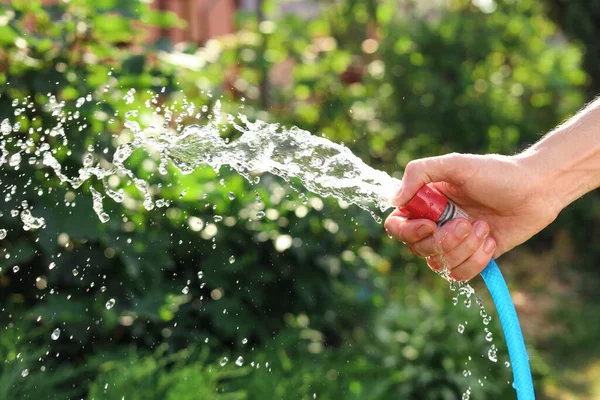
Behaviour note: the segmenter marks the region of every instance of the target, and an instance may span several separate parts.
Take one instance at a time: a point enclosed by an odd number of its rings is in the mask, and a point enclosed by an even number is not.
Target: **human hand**
[[[392,202],[399,207],[385,221],[386,233],[402,242],[407,243],[414,254],[426,257],[429,267],[440,272],[445,265],[453,279],[469,280],[481,272],[492,257],[497,257],[529,239],[553,221],[562,207],[543,177],[532,168],[527,157],[522,155],[517,156],[451,154],[443,156],[417,160],[407,164],[401,188]],[[448,222],[438,230],[435,222],[423,219],[411,220],[403,208],[424,184],[430,184],[468,213],[469,221],[461,218]]]

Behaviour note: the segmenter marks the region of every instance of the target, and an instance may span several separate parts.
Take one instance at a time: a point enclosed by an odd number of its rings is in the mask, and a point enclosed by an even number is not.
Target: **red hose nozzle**
[[[468,219],[468,215],[457,206],[446,198],[443,194],[433,187],[429,185],[424,185],[408,203],[402,209],[406,211],[411,219],[428,219],[434,221],[440,226],[449,220],[461,217]]]

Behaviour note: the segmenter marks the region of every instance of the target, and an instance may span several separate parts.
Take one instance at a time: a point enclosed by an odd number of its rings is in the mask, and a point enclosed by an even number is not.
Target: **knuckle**
[[[483,239],[478,238],[475,234],[476,233],[471,233],[469,236],[468,240],[465,240],[465,251],[469,253],[470,254],[475,254],[484,242],[485,238]]]
[[[405,179],[409,179],[416,175],[418,175],[418,172],[422,169],[423,161],[424,160],[411,160],[406,166],[404,174],[405,178]]]
[[[435,254],[442,254],[447,253],[446,248],[447,246],[445,242],[447,241],[447,235],[442,231],[438,229],[433,233],[431,237],[432,247],[432,253]]]
[[[408,247],[411,252],[415,255],[420,256],[422,256],[421,252],[419,251],[418,246],[416,246],[413,244],[408,244]]]
[[[456,159],[462,156],[461,153],[456,152],[452,152],[445,155],[444,158],[451,161]]]

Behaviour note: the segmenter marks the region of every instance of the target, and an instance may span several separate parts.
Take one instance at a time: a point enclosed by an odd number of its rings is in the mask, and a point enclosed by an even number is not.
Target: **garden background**
[[[89,181],[78,191],[64,185],[44,166],[23,164],[18,172],[3,167],[0,178],[4,187],[22,187],[30,179],[47,194],[26,199],[46,221],[46,229],[26,232],[11,214],[15,201],[2,192],[0,226],[10,231],[0,246],[0,399],[397,399],[457,399],[471,386],[473,399],[510,399],[515,395],[497,318],[489,326],[500,352],[497,364],[488,360],[484,327],[477,307],[454,306],[448,284],[431,272],[423,261],[386,236],[381,225],[358,207],[342,207],[334,200],[301,195],[284,182],[267,175],[255,186],[225,168],[218,174],[207,168],[186,176],[171,168],[168,176],[155,173],[158,162],[139,151],[128,162],[129,167],[156,187],[171,203],[167,209],[144,210],[133,186],[123,186],[132,202],[104,204],[112,219],[103,225],[92,210]],[[593,98],[600,87],[600,2],[553,0],[347,0],[310,2],[319,12],[309,16],[283,12],[280,1],[260,0],[256,11],[238,10],[231,23],[235,32],[198,42],[173,42],[167,33],[175,28],[185,31],[190,25],[170,11],[159,11],[143,0],[72,0],[43,5],[37,0],[19,0],[0,4],[0,120],[20,121],[20,136],[52,120],[42,109],[52,92],[91,121],[84,129],[66,131],[73,150],[55,156],[74,175],[89,144],[106,160],[126,132],[123,111],[143,106],[150,90],[160,94],[160,106],[187,100],[212,107],[218,98],[226,111],[241,111],[249,117],[301,128],[344,144],[369,164],[399,177],[409,160],[452,152],[512,154],[528,146]],[[500,259],[523,323],[539,399],[591,399],[600,397],[600,295],[600,246],[600,198],[593,192],[566,209],[548,229]],[[14,116],[13,101],[28,96],[39,106]],[[472,283],[493,317],[493,306],[478,278]],[[89,93],[103,101],[76,107],[75,100]],[[131,87],[139,94],[131,105],[123,99]],[[267,216],[247,221],[259,209]],[[461,335],[456,327],[466,320],[469,324]],[[221,223],[213,223],[215,213],[226,217]],[[50,339],[56,328],[62,332],[57,340]]]

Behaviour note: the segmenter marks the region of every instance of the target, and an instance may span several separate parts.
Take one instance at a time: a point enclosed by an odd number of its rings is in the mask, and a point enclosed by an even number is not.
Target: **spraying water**
[[[83,129],[88,122],[81,118],[78,111],[66,111],[66,104],[49,93],[47,109],[54,119],[52,126],[29,131],[26,137],[15,134],[21,130],[19,124],[5,120],[0,123],[0,164],[18,172],[24,159],[31,165],[51,169],[60,180],[75,189],[79,188],[87,181],[95,179],[102,183],[103,193],[90,186],[94,212],[103,223],[109,221],[110,215],[104,211],[103,202],[106,196],[119,203],[126,199],[123,190],[112,187],[109,183],[113,176],[129,179],[143,196],[143,206],[148,210],[169,205],[168,201],[161,199],[146,180],[138,177],[125,164],[136,150],[141,149],[157,154],[160,160],[159,173],[166,176],[169,161],[183,174],[191,174],[197,167],[209,165],[218,173],[222,166],[229,166],[252,183],[258,183],[262,173],[270,173],[290,182],[296,179],[309,191],[324,197],[333,197],[367,210],[379,224],[382,220],[377,211],[383,212],[393,207],[391,198],[401,184],[400,180],[367,165],[346,147],[298,128],[288,128],[260,121],[250,122],[246,116],[223,113],[218,100],[211,111],[206,106],[198,107],[184,98],[177,109],[173,106],[161,108],[157,104],[158,95],[146,103],[146,107],[153,110],[151,119],[141,126],[138,109],[126,111],[124,125],[130,139],[117,146],[109,163],[104,160],[99,161],[92,145],[88,147],[77,174],[69,177],[55,155],[68,148],[68,129]],[[20,210],[12,210],[12,217],[19,215],[25,230],[44,228],[45,220],[37,217],[26,201],[21,201]],[[458,292],[452,301],[456,306],[459,297],[464,296],[464,305],[469,308],[474,290],[466,283],[452,281],[447,270],[441,275],[451,282],[451,289]],[[33,101],[27,98],[13,103],[16,116],[32,106]],[[19,188],[6,186],[0,182],[5,201],[12,200]],[[231,128],[239,134],[232,142],[220,133]],[[480,308],[484,324],[488,324],[490,319],[479,299],[474,296]],[[76,100],[76,109],[93,101],[92,95]],[[130,89],[125,96],[126,103],[131,103],[136,90]],[[495,362],[497,358],[493,344],[488,357]],[[7,231],[0,226],[0,240],[7,236]],[[116,303],[112,298],[105,306],[109,310]],[[193,124],[183,124],[184,119],[192,119]],[[60,330],[52,336],[60,336]],[[491,343],[491,332],[488,336]]]
[[[392,207],[391,198],[401,182],[384,172],[373,169],[352,153],[347,147],[316,136],[296,127],[290,129],[260,121],[251,122],[243,115],[234,116],[221,113],[221,102],[217,101],[212,113],[208,114],[208,123],[202,125],[194,124],[172,130],[164,122],[170,122],[174,111],[166,109],[163,115],[155,113],[155,120],[143,129],[135,119],[139,115],[135,110],[126,113],[125,127],[134,139],[117,147],[113,156],[111,169],[94,163],[93,146],[89,147],[77,176],[70,177],[63,173],[63,168],[54,155],[58,149],[53,147],[42,137],[39,147],[30,140],[17,139],[16,144],[10,133],[18,131],[19,126],[14,126],[7,120],[2,121],[2,132],[0,165],[7,164],[18,171],[24,153],[31,153],[30,164],[41,162],[52,169],[62,182],[68,183],[75,189],[93,177],[103,182],[105,194],[91,188],[93,207],[101,222],[107,222],[110,217],[103,209],[102,202],[105,195],[117,202],[123,202],[124,194],[109,187],[108,181],[111,176],[118,174],[128,177],[144,196],[144,207],[149,210],[157,206],[165,206],[164,202],[153,200],[148,183],[126,168],[125,163],[135,150],[142,148],[158,151],[160,158],[159,173],[166,174],[169,160],[184,174],[190,174],[198,166],[208,165],[217,171],[226,164],[252,182],[256,182],[259,175],[266,172],[279,176],[288,182],[294,178],[298,179],[302,185],[312,192],[325,197],[331,196],[369,211],[377,221],[381,223],[381,218],[371,208],[373,203],[377,209],[384,211]],[[64,110],[65,105],[50,95],[49,108],[56,119],[56,125],[43,131],[48,137],[62,137],[61,147],[68,143],[64,120],[77,119],[77,115]],[[21,215],[25,228],[38,228],[44,222],[34,220],[29,212],[22,211]],[[242,135],[230,144],[227,139],[221,137],[221,131],[231,126]],[[195,106],[184,100],[182,109],[178,118],[194,115]],[[10,155],[7,144],[15,143],[15,152]],[[87,100],[81,97],[76,104],[81,105]],[[26,98],[20,106],[29,104]],[[133,95],[130,90],[126,97]]]
[[[303,186],[312,192],[327,197],[331,196],[370,211],[376,220],[381,223],[381,219],[369,209],[368,205],[374,203],[382,212],[391,207],[391,198],[400,185],[400,181],[391,177],[384,172],[372,169],[346,147],[332,142],[327,139],[315,136],[304,130],[294,127],[290,129],[281,128],[276,124],[270,124],[260,121],[252,123],[245,116],[239,115],[243,125],[231,123],[243,136],[230,143],[222,139],[218,127],[214,125],[199,126],[195,125],[185,128],[181,134],[176,136],[165,135],[149,142],[154,145],[184,173],[189,173],[199,165],[209,165],[218,171],[222,165],[229,165],[242,175],[251,180],[253,174],[268,172],[281,177],[288,182],[293,178],[299,179]]]

